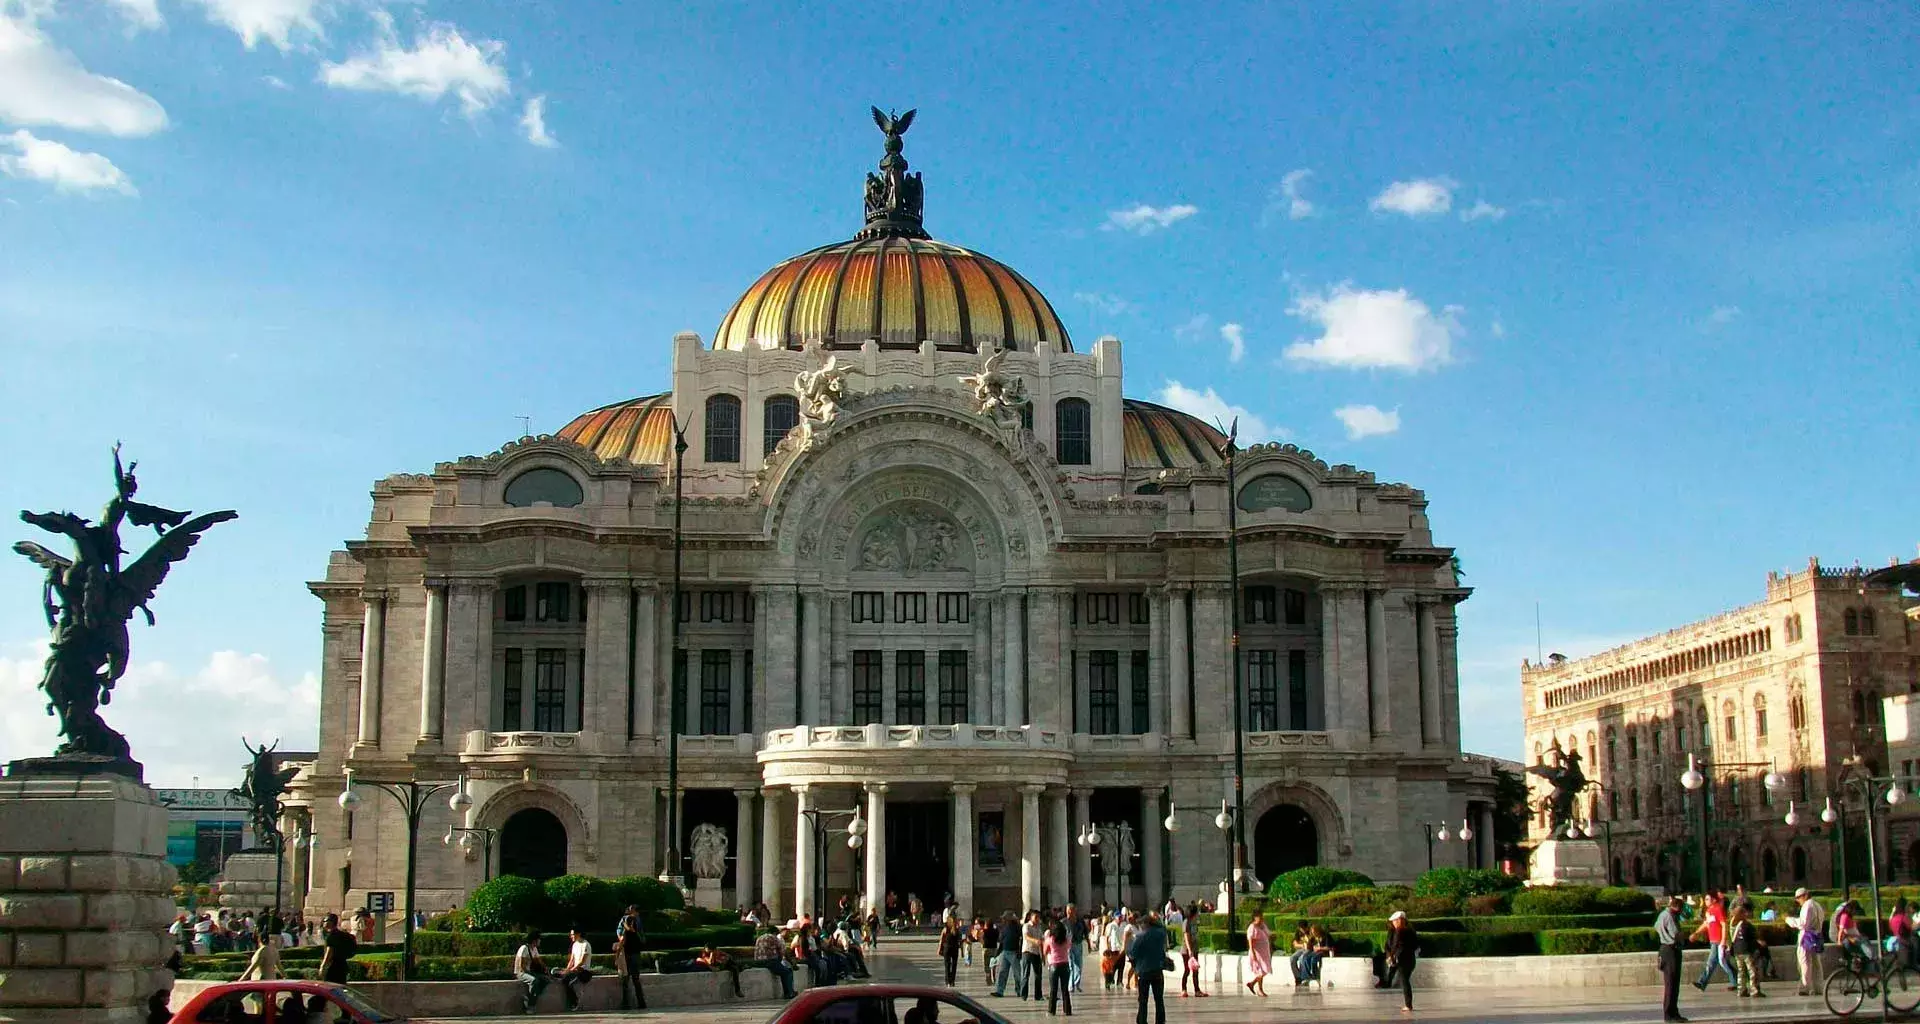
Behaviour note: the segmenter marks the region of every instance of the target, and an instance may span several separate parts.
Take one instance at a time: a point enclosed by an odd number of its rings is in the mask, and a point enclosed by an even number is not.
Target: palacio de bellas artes
[[[292,852],[291,883],[313,909],[364,905],[367,892],[406,890],[407,818],[394,800],[339,804],[348,780],[462,779],[469,801],[429,800],[419,834],[436,839],[452,826],[495,831],[467,857],[419,857],[418,902],[431,912],[459,902],[489,875],[670,875],[703,904],[811,911],[823,900],[954,896],[964,914],[1054,905],[1215,898],[1231,859],[1216,816],[1244,815],[1246,888],[1316,863],[1409,882],[1429,865],[1422,833],[1382,823],[1420,820],[1472,825],[1461,863],[1492,867],[1493,766],[1461,753],[1455,608],[1468,595],[1420,490],[1287,444],[1229,445],[1227,427],[1125,395],[1121,338],[1071,339],[1047,296],[1013,268],[929,234],[939,210],[903,153],[908,122],[876,113],[887,143],[856,233],[751,274],[708,338],[689,332],[651,342],[672,347],[671,379],[631,381],[632,399],[585,411],[562,427],[375,481],[365,537],[347,541],[311,585],[324,638],[319,759],[297,778],[288,804],[319,839]],[[1243,704],[1235,715],[1232,615],[1238,571]],[[1236,734],[1242,737],[1243,783],[1232,785]],[[856,811],[868,841],[846,842]]]

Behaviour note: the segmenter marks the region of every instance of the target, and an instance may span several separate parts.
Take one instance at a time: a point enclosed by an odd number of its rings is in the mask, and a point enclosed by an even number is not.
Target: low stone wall
[[[511,980],[474,981],[356,982],[350,986],[387,1013],[405,1018],[521,1015],[522,986]],[[747,968],[740,973],[741,996],[734,996],[730,977],[724,973],[642,974],[639,978],[649,1007],[690,1006],[781,1000],[780,981],[764,968]],[[580,1008],[586,1011],[615,1011],[619,1008],[620,980],[616,974],[598,975],[581,989]],[[223,982],[182,980],[174,984],[170,1006],[177,1012],[197,993]],[[557,980],[543,993],[537,1013],[558,1012],[564,1005],[564,997]],[[807,967],[796,967],[795,990],[806,987]]]
[[[1441,989],[1591,988],[1652,987],[1661,984],[1656,952],[1635,953],[1510,957],[1436,957],[1419,959],[1413,978],[1416,988]],[[1228,994],[1241,993],[1250,977],[1246,955],[1201,954],[1201,971],[1205,984]],[[1360,987],[1374,984],[1370,957],[1359,956],[1325,958],[1321,964],[1322,982],[1330,987]],[[1776,977],[1790,981],[1798,976],[1791,949],[1773,951]],[[1694,948],[1683,953],[1683,976],[1690,982],[1704,967],[1706,950]],[[1287,959],[1277,954],[1274,959],[1275,973],[1266,980],[1269,990],[1289,987],[1292,983]],[[1838,960],[1832,946],[1824,956],[1830,969]],[[1169,989],[1178,984],[1177,973],[1168,978]]]

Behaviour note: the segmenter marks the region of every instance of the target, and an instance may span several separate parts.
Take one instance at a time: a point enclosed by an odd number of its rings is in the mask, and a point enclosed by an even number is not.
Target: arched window
[[[1595,733],[1590,729],[1586,737],[1588,768],[1597,771],[1599,767]]]
[[[1724,737],[1729,744],[1737,742],[1737,712],[1731,699],[1723,702],[1722,712],[1724,719]]]
[[[1768,725],[1766,704],[1764,696],[1756,694],[1753,700],[1754,718],[1754,734],[1758,742],[1764,743],[1768,735]]]
[[[1638,760],[1639,752],[1638,736],[1630,727],[1627,733],[1627,757],[1629,762],[1634,762]]]
[[[1089,403],[1085,399],[1069,398],[1060,400],[1056,405],[1056,455],[1061,465],[1091,465],[1091,412]]]
[[[1809,870],[1808,857],[1804,849],[1795,847],[1791,852],[1790,859],[1792,881],[1797,883],[1805,881]]]
[[[1778,880],[1778,866],[1777,857],[1773,850],[1769,848],[1762,851],[1761,860],[1761,877],[1763,883],[1770,886]]]
[[[1790,729],[1795,732],[1803,730],[1805,726],[1805,711],[1804,698],[1796,693],[1790,699],[1789,707]]]
[[[741,403],[738,397],[728,394],[718,394],[708,397],[705,406],[705,461],[711,463],[736,463],[740,461],[741,425]]]
[[[1860,632],[1864,635],[1875,635],[1877,630],[1874,612],[1870,609],[1862,609],[1860,613]]]
[[[1855,725],[1864,725],[1867,721],[1866,705],[1862,694],[1856,691],[1852,696],[1852,705]]]
[[[1844,611],[1843,618],[1844,634],[1850,636],[1859,634],[1859,618],[1858,613],[1854,608],[1849,608]]]
[[[561,470],[545,467],[538,467],[520,474],[507,483],[503,497],[505,504],[516,507],[530,507],[539,502],[558,507],[571,507],[579,505],[583,500],[583,490],[574,478]]]
[[[1536,741],[1534,745],[1534,751],[1536,758],[1536,764],[1544,764],[1543,749],[1541,742]]]
[[[1608,793],[1608,800],[1609,820],[1618,820],[1620,812],[1619,803],[1619,795],[1617,791]]]
[[[1706,749],[1711,746],[1711,734],[1709,718],[1709,711],[1704,703],[1697,706],[1696,712],[1697,722],[1697,732],[1701,746]]]
[[[1637,788],[1632,788],[1629,792],[1629,800],[1630,818],[1638,820],[1641,816],[1641,810],[1639,792]]]
[[[763,405],[763,455],[771,455],[790,430],[799,424],[799,404],[795,397],[787,395],[776,395],[766,399]]]
[[[1676,720],[1676,749],[1684,753],[1688,748],[1688,732],[1686,724],[1681,720]]]
[[[1617,761],[1616,732],[1610,726],[1605,735],[1606,753],[1606,769],[1610,771],[1615,769]]]

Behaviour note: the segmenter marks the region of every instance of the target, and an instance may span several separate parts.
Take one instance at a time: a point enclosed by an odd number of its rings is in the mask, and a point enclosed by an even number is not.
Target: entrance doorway
[[[1282,803],[1261,816],[1254,829],[1254,871],[1261,884],[1266,885],[1279,875],[1297,868],[1318,865],[1318,842],[1317,829],[1311,816],[1301,807]]]
[[[888,890],[897,894],[903,911],[908,906],[910,894],[920,896],[928,919],[937,921],[943,899],[951,890],[950,837],[950,807],[946,801],[928,802],[888,802],[886,818],[886,885]]]
[[[526,808],[507,818],[500,833],[499,874],[515,875],[541,881],[565,874],[567,869],[568,839],[564,825],[551,813],[541,808]]]

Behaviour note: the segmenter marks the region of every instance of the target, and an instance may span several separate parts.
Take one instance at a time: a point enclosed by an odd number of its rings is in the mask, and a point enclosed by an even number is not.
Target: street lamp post
[[[1569,838],[1594,838],[1596,828],[1600,829],[1604,838],[1603,854],[1608,881],[1611,886],[1621,884],[1622,879],[1615,877],[1613,870],[1613,860],[1611,855],[1613,822],[1605,819],[1588,819],[1583,823],[1576,822],[1571,824]]]
[[[1437,825],[1437,834],[1435,824],[1430,822],[1421,822],[1425,834],[1427,861],[1427,870],[1431,872],[1434,868],[1434,845],[1436,838],[1443,844],[1452,840],[1452,836],[1446,823],[1443,821]],[[1469,837],[1463,836],[1463,840]]]
[[[1843,790],[1841,801],[1837,809],[1831,796],[1827,797],[1820,818],[1824,823],[1836,826],[1838,845],[1837,867],[1839,880],[1835,887],[1843,889],[1846,898],[1851,899],[1851,879],[1847,869],[1846,803]]]
[[[476,828],[450,825],[448,832],[443,838],[443,845],[453,846],[457,843],[464,854],[472,852],[476,836],[480,837],[483,868],[483,883],[491,880],[491,852],[498,830],[484,827]]]
[[[687,670],[682,623],[682,578],[683,544],[682,520],[684,460],[686,450],[685,427],[676,413],[672,420],[674,435],[674,495],[671,618],[671,651],[669,710],[667,838],[666,843],[666,862],[661,880],[679,887],[680,881],[678,762],[679,738],[682,730],[683,694]]]
[[[1688,754],[1688,768],[1680,776],[1679,780],[1686,791],[1697,795],[1700,815],[1700,825],[1697,833],[1700,886],[1703,895],[1710,891],[1707,834],[1710,828],[1708,812],[1707,775],[1700,770],[1701,763],[1695,754]],[[1776,794],[1785,790],[1788,784],[1786,778],[1775,770],[1772,762],[1706,762],[1707,771],[1731,773],[1738,770],[1763,768],[1767,770],[1761,781],[1766,790]]]
[[[1843,795],[1849,786],[1858,787],[1864,802],[1866,835],[1873,921],[1883,921],[1879,879],[1875,819],[1876,800],[1883,798],[1889,807],[1896,807],[1905,801],[1907,780],[1891,776],[1874,776],[1858,754],[1843,760],[1837,781]],[[1880,995],[1881,1019],[1884,1023],[1890,1015],[1890,985],[1882,984],[1877,986]],[[1880,948],[1880,942],[1874,942],[1876,961],[1885,957]]]
[[[847,835],[846,843],[849,849],[859,851],[864,844],[867,825],[857,805],[849,810],[832,810],[810,809],[799,812],[808,820],[813,834],[813,846],[816,859],[815,883],[816,907],[823,920],[826,914],[828,890],[826,864],[826,852],[827,840],[830,835]],[[835,817],[851,817],[845,828],[831,828],[831,822]]]
[[[1237,438],[1237,416],[1229,426],[1226,444],[1222,450],[1227,478],[1228,541],[1231,613],[1230,652],[1232,663],[1233,744],[1233,814],[1228,816],[1224,806],[1220,817],[1227,820],[1219,826],[1229,831],[1231,861],[1227,905],[1229,942],[1237,931],[1237,910],[1235,898],[1246,872],[1246,847],[1244,833],[1243,667],[1240,646],[1240,633],[1242,622],[1241,594],[1238,571],[1236,470]]]
[[[1106,869],[1106,880],[1114,883],[1115,897],[1112,906],[1117,907],[1124,903],[1124,881],[1131,870],[1133,859],[1138,856],[1133,829],[1129,823],[1123,821],[1116,823],[1096,824],[1089,822],[1085,830],[1076,838],[1079,845],[1091,848],[1089,856],[1103,843],[1110,843],[1113,850],[1117,851],[1113,859],[1121,865],[1118,871]]]
[[[423,783],[416,780],[394,783],[374,781],[362,783],[391,796],[400,803],[407,819],[407,843],[405,883],[406,901],[403,947],[402,980],[413,981],[417,850],[421,823],[428,800],[447,789],[455,790],[448,804],[453,813],[462,814],[472,806],[472,798],[466,794],[464,777],[459,782]],[[344,768],[346,783],[338,799],[339,807],[351,813],[361,802],[356,790],[353,768]]]
[[[1220,884],[1225,895],[1228,917],[1227,939],[1230,951],[1235,948],[1235,934],[1237,930],[1235,916],[1234,891],[1236,887],[1233,872],[1235,865],[1235,817],[1229,808],[1227,800],[1223,799],[1221,809],[1214,819],[1214,823],[1227,840],[1228,877]]]

